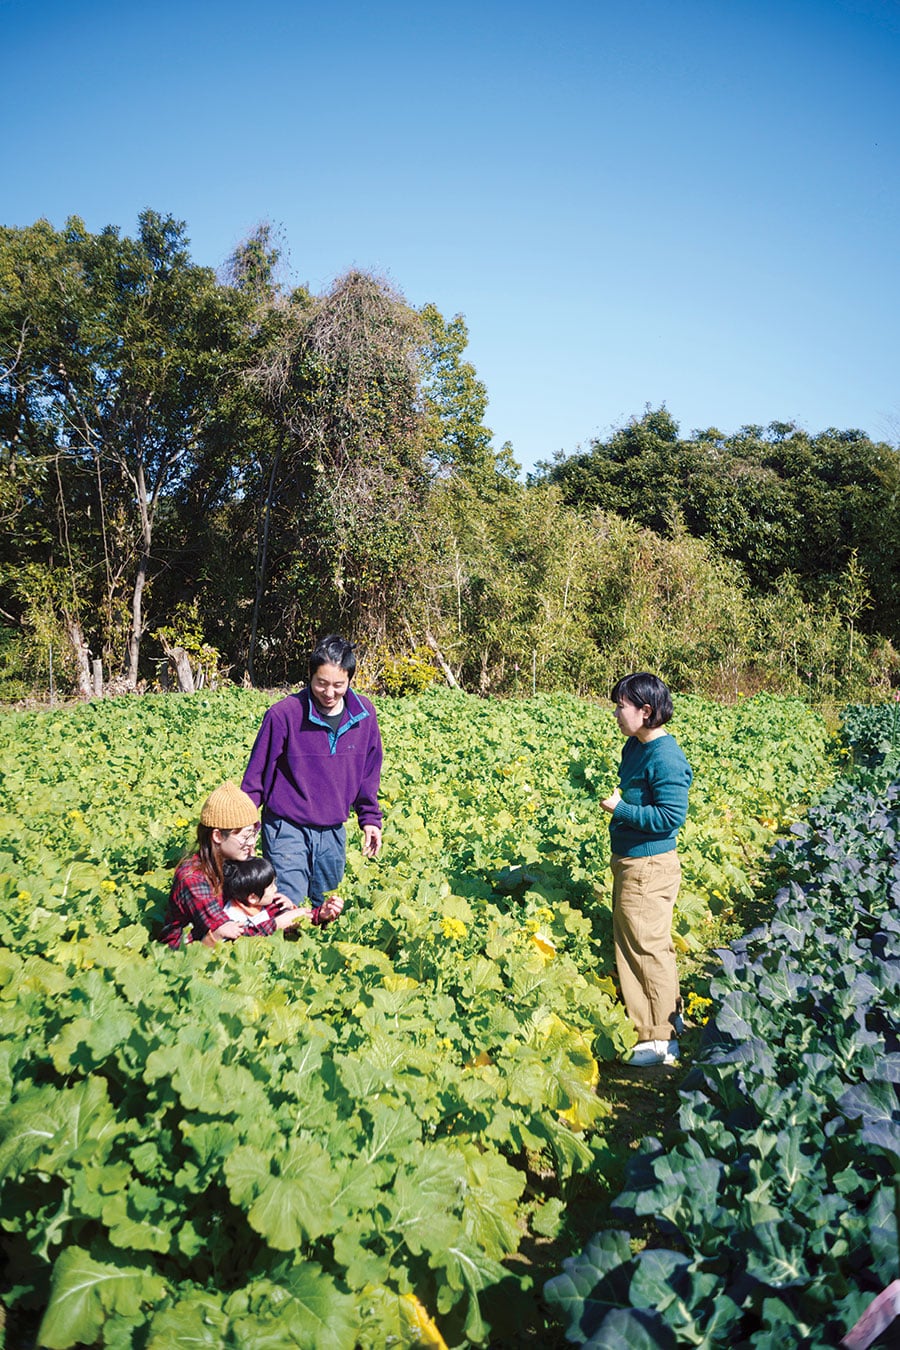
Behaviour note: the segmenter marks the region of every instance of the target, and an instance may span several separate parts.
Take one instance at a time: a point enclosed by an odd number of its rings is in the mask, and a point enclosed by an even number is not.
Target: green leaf
[[[517,1251],[523,1236],[518,1221],[518,1203],[526,1184],[525,1175],[496,1154],[483,1152],[471,1146],[463,1150],[466,1162],[466,1187],[464,1199],[464,1215],[468,1237],[488,1256],[498,1260]]]
[[[51,1047],[51,1056],[58,1073],[64,1074],[77,1065],[88,1068],[103,1062],[116,1047],[126,1041],[137,1023],[135,1015],[129,1011],[107,1008],[100,1018],[79,1017],[65,1024]],[[84,1063],[78,1053],[83,1048],[89,1052]]]
[[[241,1066],[223,1064],[220,1050],[199,1052],[183,1044],[163,1047],[152,1052],[147,1058],[145,1076],[149,1082],[170,1078],[186,1110],[201,1110],[208,1114],[215,1113],[250,1115],[258,1112],[263,1119],[268,1104],[261,1088],[248,1070]]]
[[[749,1242],[746,1264],[747,1274],[772,1288],[787,1288],[801,1286],[809,1280],[811,1272],[806,1257],[805,1232],[799,1225],[786,1219],[778,1222],[772,1221],[759,1224],[748,1234]]]
[[[417,1166],[402,1166],[398,1171],[386,1203],[389,1208],[389,1226],[392,1232],[399,1233],[412,1255],[439,1252],[461,1237],[462,1221],[459,1215],[465,1184],[465,1165],[461,1156],[454,1150],[446,1151],[439,1146],[433,1146],[424,1152]]]
[[[445,1284],[438,1292],[438,1310],[447,1313],[462,1295],[465,1301],[465,1330],[468,1337],[477,1344],[487,1338],[489,1328],[481,1315],[479,1297],[483,1291],[509,1280],[509,1272],[501,1265],[473,1249],[456,1245],[441,1254],[440,1263],[432,1259],[432,1266],[443,1271]]]
[[[75,1247],[64,1250],[54,1265],[49,1302],[38,1333],[38,1342],[48,1350],[68,1350],[80,1343],[94,1344],[108,1318],[137,1316],[144,1306],[159,1302],[166,1294],[165,1282],[159,1277],[133,1266],[118,1266],[94,1260],[85,1250]]]
[[[71,1088],[59,1089],[49,1085],[27,1090],[5,1115],[0,1125],[4,1139],[0,1147],[0,1176],[19,1174],[28,1168],[39,1166],[45,1172],[62,1171],[71,1163],[101,1161],[114,1140],[126,1128],[116,1118],[108,1099],[106,1080],[98,1077],[85,1080]]]
[[[227,1343],[229,1320],[222,1307],[223,1297],[192,1290],[172,1306],[155,1313],[150,1324],[147,1350],[208,1350],[221,1350]]]
[[[247,1146],[237,1148],[225,1162],[225,1173],[233,1201],[245,1207],[250,1225],[278,1250],[291,1251],[323,1233],[330,1222],[329,1208],[338,1190],[338,1179],[331,1167],[328,1153],[312,1140],[291,1140],[282,1153],[273,1159],[261,1151]]]
[[[359,1325],[354,1298],[340,1292],[334,1280],[315,1262],[305,1262],[300,1266],[292,1268],[276,1289],[269,1286],[268,1315],[261,1311],[251,1316],[234,1316],[231,1333],[236,1350],[324,1350],[355,1350]],[[236,1301],[233,1297],[225,1306],[228,1311]]]

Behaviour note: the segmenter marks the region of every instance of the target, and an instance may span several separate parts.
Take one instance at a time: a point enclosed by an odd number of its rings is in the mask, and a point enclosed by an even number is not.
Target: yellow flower
[[[29,901],[33,898],[31,892],[25,889],[21,889],[17,895],[17,901],[24,903]]]
[[[466,926],[460,919],[449,916],[444,916],[441,921],[441,927],[444,937],[456,940],[464,938],[467,932]]]
[[[556,953],[556,948],[551,937],[539,931],[532,933],[532,941],[545,957],[552,958]]]
[[[182,817],[177,817],[174,822],[174,826],[179,829],[186,828],[190,822],[186,819]]]
[[[116,883],[110,879],[105,879],[100,882],[100,890],[107,893],[115,892],[117,888]]]
[[[712,1005],[712,1000],[690,991],[687,998],[686,1011],[691,1020],[702,1025],[708,1021],[707,1011]]]

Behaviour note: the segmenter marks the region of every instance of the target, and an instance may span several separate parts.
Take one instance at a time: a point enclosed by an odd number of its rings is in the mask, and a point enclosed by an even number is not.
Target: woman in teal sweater
[[[640,1038],[628,1062],[636,1068],[675,1063],[678,1056],[676,1029],[680,1020],[680,997],[674,947],[671,934],[673,912],[682,874],[676,848],[678,831],[686,819],[692,771],[678,744],[663,728],[674,712],[669,689],[657,676],[642,672],[619,679],[612,692],[617,723],[626,740],[621,759],[618,788],[600,804],[610,815],[611,864],[613,875],[613,918],[616,961],[623,1001]]]

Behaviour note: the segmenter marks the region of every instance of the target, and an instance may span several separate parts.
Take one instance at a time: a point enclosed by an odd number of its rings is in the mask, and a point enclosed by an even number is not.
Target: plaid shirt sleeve
[[[168,907],[159,940],[176,949],[184,942],[200,940],[209,932],[229,921],[220,898],[200,866],[198,858],[194,856],[183,861],[176,869]]]
[[[262,912],[257,917],[253,926],[248,928],[241,936],[270,935],[278,930],[274,920],[275,915],[280,912],[279,904],[265,906],[265,917]]]
[[[176,870],[168,907],[159,940],[173,948],[202,938],[230,920],[222,902],[199,864],[199,859],[195,855],[181,862]],[[273,917],[278,911],[278,905],[267,907],[266,918],[260,917],[255,925],[240,936],[270,935],[278,930]]]

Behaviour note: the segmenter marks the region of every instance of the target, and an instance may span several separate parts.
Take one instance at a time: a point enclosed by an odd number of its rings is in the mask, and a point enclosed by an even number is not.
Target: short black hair
[[[623,700],[639,708],[648,705],[652,711],[646,726],[652,729],[661,726],[670,720],[673,714],[673,704],[671,694],[665,683],[656,675],[645,672],[638,672],[620,678],[613,688],[610,697],[615,702]]]
[[[269,860],[259,855],[252,855],[250,858],[237,860],[223,859],[223,897],[227,901],[247,902],[250,896],[261,896],[264,892],[276,879],[275,869]]]
[[[325,664],[332,664],[341,668],[348,675],[348,680],[352,680],[356,667],[356,654],[353,644],[339,635],[331,634],[317,640],[315,647],[309,656],[309,679],[311,680],[320,667]]]

